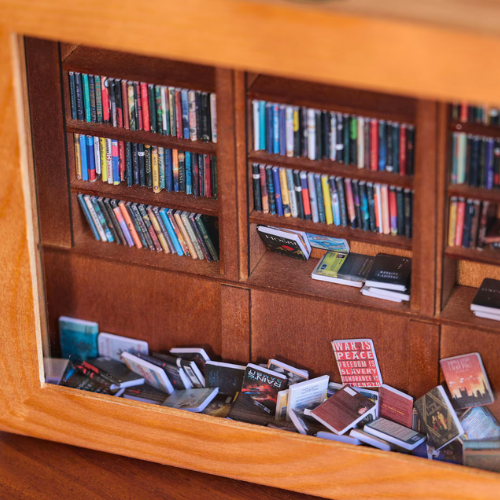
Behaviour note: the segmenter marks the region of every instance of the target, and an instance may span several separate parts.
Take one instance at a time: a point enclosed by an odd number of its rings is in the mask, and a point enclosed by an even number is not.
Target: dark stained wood
[[[411,319],[410,324],[410,357],[411,370],[409,373],[409,394],[418,399],[433,388],[439,383],[439,340],[440,326],[435,324],[425,322]]]
[[[148,341],[151,350],[164,350],[179,346],[206,346],[214,355],[221,356],[221,331],[220,327],[221,307],[219,284],[213,281],[178,273],[166,272],[122,262],[78,254],[70,251],[44,249],[44,265],[52,355],[58,356],[59,348],[57,320],[62,315],[98,322],[101,331]]]
[[[72,243],[70,209],[65,146],[63,100],[61,90],[60,54],[57,43],[31,38],[25,38],[27,75],[30,104],[33,159],[36,182],[36,192],[42,243],[66,247],[70,247]]]
[[[436,295],[436,256],[437,232],[434,223],[436,219],[438,202],[437,193],[437,176],[438,130],[437,126],[438,112],[437,102],[419,100],[417,107],[417,114],[415,148],[415,188],[413,202],[413,247],[411,306],[413,311],[417,311],[424,316],[431,317],[435,315]]]
[[[221,285],[221,310],[222,314],[221,321],[222,357],[225,361],[245,364],[250,361],[250,339],[251,335],[250,330],[250,290],[233,286]]]
[[[282,217],[275,215],[265,214],[261,212],[251,211],[249,219],[251,223],[267,225],[305,231],[311,233],[347,239],[353,239],[364,242],[391,247],[407,249],[412,249],[412,240],[403,236],[394,236],[340,226],[330,225],[323,223],[316,223],[291,217]]]
[[[370,310],[375,313],[379,311],[395,312],[401,314],[412,314],[408,302],[398,303],[364,296],[361,292],[360,288],[314,280],[310,277],[319,260],[311,258],[307,262],[279,255],[273,252],[266,251],[246,282],[249,286],[284,293],[289,293],[306,297],[348,304]],[[356,309],[352,308],[353,314]]]
[[[441,326],[441,340],[440,353],[441,359],[445,358],[473,352],[480,352],[486,372],[488,376],[493,393],[497,395],[500,389],[500,345],[498,339],[498,326],[496,332],[478,330],[474,327],[470,328],[448,325]],[[496,396],[494,403],[486,407],[498,420],[500,417],[500,399]],[[441,379],[443,382],[443,377],[441,373]]]
[[[257,362],[266,362],[270,358],[278,357],[294,366],[309,369],[310,377],[329,374],[332,381],[341,382],[340,376],[334,356],[331,341],[341,339],[371,338],[374,344],[384,382],[402,391],[409,391],[409,381],[412,371],[412,361],[410,357],[410,320],[403,316],[355,307],[349,304],[320,301],[304,297],[282,295],[278,293],[252,290],[252,306],[251,310],[252,332],[252,361]]]
[[[251,223],[249,231],[249,270],[251,275],[255,269],[255,268],[262,258],[267,251],[266,246],[260,237],[257,231],[257,224]]]
[[[464,123],[455,121],[451,121],[449,126],[449,130],[456,132],[461,132],[469,134],[482,136],[493,137],[497,138],[500,137],[500,127],[496,126],[487,125],[478,123]]]
[[[187,88],[212,92],[215,90],[215,69],[210,66],[201,65],[140,55],[85,46],[79,46],[64,60],[63,67],[64,71],[74,71],[136,81]]]
[[[217,152],[219,201],[224,210],[219,212],[221,268],[226,279],[235,280],[239,279],[239,238],[236,165],[237,159],[235,133],[235,91],[234,72],[230,70],[217,68],[216,73],[216,89],[218,97],[217,102],[217,115],[218,145]]]
[[[500,189],[492,189],[476,188],[461,184],[449,184],[447,190],[448,196],[454,196],[473,199],[476,199],[484,201],[490,201],[494,203],[500,203]]]
[[[196,141],[163,135],[140,130],[133,131],[128,129],[115,127],[108,124],[88,123],[84,121],[69,119],[66,126],[68,132],[108,138],[141,144],[151,145],[203,154],[215,155],[217,147],[216,143],[210,142]]]
[[[452,247],[447,246],[445,250],[445,255],[453,259],[457,259],[496,265],[500,265],[500,250],[486,247],[481,250],[474,248]]]
[[[289,79],[266,75],[260,75],[249,89],[249,97],[277,102],[318,108],[370,117],[410,123],[415,121],[417,105],[416,99],[355,89]]]
[[[86,449],[2,432],[0,436],[0,483],[2,487],[2,497],[29,500],[52,500],[56,498],[85,498],[102,499],[121,498],[125,499],[142,498],[167,498],[171,500],[179,500],[213,498],[220,500],[252,500],[256,498],[264,500],[313,500],[319,498],[293,492],[225,478]]]
[[[352,165],[347,165],[329,160],[311,160],[307,158],[298,158],[272,154],[262,151],[252,151],[249,155],[249,162],[302,170],[310,172],[339,176],[343,177],[387,184],[400,187],[413,188],[413,181],[412,177],[399,175],[394,173],[373,171],[368,169],[360,169]]]

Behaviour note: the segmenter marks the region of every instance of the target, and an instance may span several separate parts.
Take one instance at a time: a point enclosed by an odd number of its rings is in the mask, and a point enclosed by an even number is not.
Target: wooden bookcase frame
[[[25,97],[28,92],[23,71],[23,49],[10,31],[181,59],[201,60],[201,40],[188,50],[161,43],[161,29],[146,44],[140,37],[112,19],[106,34],[87,29],[91,20],[59,5],[63,21],[57,23],[49,3],[30,5],[30,11],[0,2],[10,20],[9,30],[0,32],[0,94],[2,101],[0,156],[3,178],[0,252],[4,265],[0,298],[6,314],[0,315],[0,328],[3,338],[0,361],[6,376],[0,392],[0,423],[1,429],[225,476],[332,498],[394,498],[410,491],[409,495],[443,498],[496,498],[500,482],[498,474],[433,462],[399,454],[344,445],[224,420],[47,385],[43,383],[42,349],[45,319],[38,219],[34,194],[33,160],[30,129],[36,127],[36,121],[30,123]],[[438,375],[435,355],[440,349],[440,328],[450,328],[449,336],[458,330],[462,338],[472,336],[472,322],[435,317],[437,291],[441,285],[439,243],[444,231],[429,227],[429,221],[436,220],[441,192],[437,181],[442,149],[438,104],[420,100],[416,121],[436,126],[417,127],[417,144],[425,142],[418,162],[426,165],[426,175],[417,165],[414,237],[412,249],[415,260],[413,274],[421,284],[408,313],[384,311],[389,317],[405,318],[416,384],[408,390],[418,396],[435,383]],[[248,320],[254,308],[261,308],[261,299],[281,295],[291,302],[303,291],[287,290],[278,283],[271,292],[268,284],[253,284],[248,274],[248,210],[246,138],[244,111],[246,107],[245,74],[218,69],[224,75],[222,91],[235,106],[225,108],[227,123],[234,123],[235,137],[218,153],[233,158],[235,169],[226,179],[227,199],[218,203],[228,209],[228,241],[221,244],[235,255],[225,261],[220,293],[224,306],[221,321],[223,358],[244,361],[252,353],[242,345],[249,337]],[[496,100],[484,87],[461,82],[458,88],[428,76],[428,85],[400,77],[390,83],[384,72],[369,73],[388,59],[368,49],[359,62],[373,58],[363,73],[371,76],[365,80],[348,68],[339,77],[333,61],[319,55],[298,72],[292,68],[302,60],[284,60],[280,72],[323,80],[410,92],[426,90],[446,97],[479,96]],[[220,48],[208,45],[216,50],[202,61],[241,67],[241,61],[248,69],[272,72],[275,65],[248,49],[240,62],[235,55],[224,58]],[[345,20],[342,15],[311,12],[306,22],[330,37],[331,42],[341,42],[332,29]],[[379,30],[389,49],[395,43],[387,37],[398,30],[387,22],[372,20],[350,28],[353,32],[371,27]],[[192,26],[214,21],[213,28],[229,33],[201,2]],[[272,4],[268,13],[302,15],[306,10]],[[340,297],[323,297],[314,290],[310,294],[319,305],[333,306]],[[172,1],[154,5],[163,15],[174,14]],[[493,347],[494,330],[486,327],[484,347]],[[433,37],[448,35],[437,30],[426,38],[431,49]],[[348,306],[350,313],[367,308],[362,304]],[[50,23],[37,23],[40,15],[47,15]],[[433,64],[445,64],[444,58],[434,57]],[[279,29],[286,35],[286,15]],[[317,48],[314,42],[320,34],[316,33],[308,43]],[[234,15],[235,26],[245,18]],[[221,2],[221,8],[230,11],[229,3]],[[447,54],[454,61],[455,48]],[[418,200],[417,191],[426,195]],[[418,26],[410,33],[418,35]],[[416,68],[408,66],[408,75]],[[255,291],[256,301],[249,299]],[[102,4],[104,16],[108,7]]]

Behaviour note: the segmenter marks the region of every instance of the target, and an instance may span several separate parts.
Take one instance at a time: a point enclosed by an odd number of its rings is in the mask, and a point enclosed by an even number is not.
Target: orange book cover
[[[389,212],[389,200],[388,185],[381,185],[381,193],[382,219],[383,234],[390,234],[391,232]]]
[[[142,243],[137,233],[134,225],[131,219],[127,209],[124,201],[120,201],[118,205],[127,226],[134,242],[135,246],[139,249],[143,247]]]

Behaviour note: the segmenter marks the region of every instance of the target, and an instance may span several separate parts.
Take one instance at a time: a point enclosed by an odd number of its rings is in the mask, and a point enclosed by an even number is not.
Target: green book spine
[[[196,222],[198,226],[206,244],[214,261],[218,261],[219,257],[217,252],[209,236],[207,231],[201,218],[203,216],[200,214],[198,214],[195,219]]]
[[[88,74],[82,74],[83,92],[84,101],[85,121],[90,123],[92,121],[91,118],[90,92],[89,83],[89,79]]]
[[[145,169],[146,181],[146,185],[149,189],[153,187],[152,174],[152,165],[151,150],[151,146],[149,145],[144,145],[144,149]]]
[[[161,91],[161,87],[158,85],[154,86],[154,91],[156,107],[156,132],[159,134],[163,134],[163,125],[162,108]]]
[[[101,77],[97,75],[94,76],[95,84],[95,89],[96,109],[96,113],[97,123],[103,123],[103,113],[102,96],[101,81]]]

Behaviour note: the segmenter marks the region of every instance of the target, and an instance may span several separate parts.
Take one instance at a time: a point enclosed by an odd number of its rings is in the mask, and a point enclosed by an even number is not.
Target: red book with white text
[[[400,424],[408,428],[412,428],[413,412],[413,398],[410,396],[387,385],[383,384],[379,390],[379,416]]]
[[[148,87],[148,83],[141,82],[140,85],[141,92],[142,110],[142,126],[144,131],[150,131],[150,117],[149,104]]]

